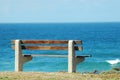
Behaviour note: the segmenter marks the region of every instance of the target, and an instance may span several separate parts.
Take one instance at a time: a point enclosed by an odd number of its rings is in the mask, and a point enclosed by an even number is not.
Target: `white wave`
[[[118,58],[114,60],[106,60],[106,62],[108,62],[110,64],[115,65],[113,64],[118,64],[120,61]]]

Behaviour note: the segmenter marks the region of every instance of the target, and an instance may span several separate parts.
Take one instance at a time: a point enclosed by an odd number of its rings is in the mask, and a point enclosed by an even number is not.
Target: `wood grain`
[[[21,44],[68,44],[68,41],[70,40],[21,40]],[[74,44],[82,44],[82,41],[80,40],[76,40],[75,39]],[[11,44],[15,44],[15,40],[13,40],[12,39]]]
[[[68,50],[68,46],[21,46],[21,49],[26,50]],[[82,46],[75,46],[74,48],[75,50],[79,50],[82,51]],[[15,49],[15,46],[13,44],[12,48]]]

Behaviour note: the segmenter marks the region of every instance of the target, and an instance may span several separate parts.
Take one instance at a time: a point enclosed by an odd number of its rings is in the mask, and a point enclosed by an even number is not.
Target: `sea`
[[[99,72],[107,71],[110,70],[115,67],[120,68],[120,63],[115,64],[113,65],[106,62],[106,60],[111,60],[120,59],[120,23],[118,22],[111,23],[109,22],[107,23],[1,23],[0,26],[0,72],[10,71],[14,71],[14,61],[15,53],[13,49],[11,47],[11,40],[36,40],[82,40],[83,42],[82,47],[83,45],[83,51],[76,51],[76,55],[93,55],[90,57],[86,57],[84,61],[81,63],[77,65],[77,67],[76,71],[79,72],[92,72],[95,70],[97,70]],[[60,71],[67,72],[68,70],[68,59],[66,58],[60,58],[40,57],[32,57],[34,58],[30,61],[24,64],[23,69],[24,72],[62,72]],[[60,54],[64,55],[68,54],[68,51],[60,50],[43,50],[39,51],[23,50],[23,54]]]

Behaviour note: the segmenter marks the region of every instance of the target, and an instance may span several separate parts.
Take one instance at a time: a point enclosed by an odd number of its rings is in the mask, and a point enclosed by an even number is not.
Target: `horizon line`
[[[81,23],[120,23],[120,21],[118,22],[119,21],[115,22],[5,22],[1,23],[0,21],[0,24],[73,24],[76,23],[74,24]]]

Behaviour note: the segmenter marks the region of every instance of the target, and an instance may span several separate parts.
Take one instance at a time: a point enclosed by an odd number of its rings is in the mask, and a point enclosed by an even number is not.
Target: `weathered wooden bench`
[[[55,57],[68,57],[68,71],[69,73],[76,72],[76,65],[81,62],[84,61],[85,57],[89,57],[89,55],[83,56],[77,56],[75,55],[75,51],[78,50],[82,51],[82,41],[80,40],[12,40],[12,47],[15,51],[15,71],[18,72],[23,70],[23,68],[22,67],[24,63],[31,60],[33,56],[39,56],[37,55],[30,55],[22,54],[22,50],[68,50],[68,55],[64,56],[66,55],[38,55],[40,56]]]

